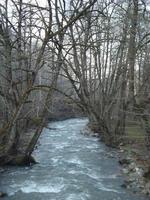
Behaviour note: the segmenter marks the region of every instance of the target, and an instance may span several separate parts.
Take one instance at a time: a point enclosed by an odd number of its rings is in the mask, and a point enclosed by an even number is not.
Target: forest
[[[150,175],[150,0],[0,0],[0,165],[22,165],[36,162],[32,154],[37,145],[42,132],[48,125],[50,121],[76,117],[88,117],[88,128],[97,134],[106,145],[117,149],[121,147],[140,152],[143,155],[139,158],[148,165]],[[57,113],[60,109],[61,115]]]

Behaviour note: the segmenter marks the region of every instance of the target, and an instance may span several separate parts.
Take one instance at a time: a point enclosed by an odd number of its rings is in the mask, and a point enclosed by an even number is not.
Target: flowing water
[[[40,143],[34,153],[35,158],[39,163],[30,167],[8,167],[5,173],[0,175],[0,189],[8,193],[8,197],[3,198],[9,200],[146,200],[146,198],[133,194],[120,186],[123,182],[123,178],[120,174],[120,168],[116,157],[116,153],[111,150],[103,144],[99,142],[97,138],[82,135],[80,133],[84,128],[87,123],[87,119],[70,119],[65,121],[49,123],[49,127],[53,130],[44,129],[40,139]]]

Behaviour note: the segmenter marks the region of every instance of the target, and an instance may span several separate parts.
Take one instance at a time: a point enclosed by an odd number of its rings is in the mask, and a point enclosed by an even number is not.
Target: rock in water
[[[33,157],[32,156],[18,155],[12,159],[8,164],[8,165],[21,166],[25,166],[33,164],[36,164],[37,163]]]
[[[7,194],[2,192],[0,192],[0,198],[7,196]]]
[[[122,165],[128,165],[132,162],[130,161],[132,160],[124,158],[120,160],[119,159],[119,164]]]
[[[149,169],[144,173],[143,177],[149,180],[150,180],[150,166]]]

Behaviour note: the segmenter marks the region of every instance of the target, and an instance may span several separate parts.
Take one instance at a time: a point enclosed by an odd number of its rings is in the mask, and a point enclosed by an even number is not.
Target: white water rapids
[[[120,167],[118,163],[117,157],[115,152],[107,147],[96,138],[80,134],[84,129],[88,119],[70,119],[63,121],[50,123],[49,126],[53,130],[44,129],[38,144],[38,148],[35,150],[34,155],[36,159],[39,163],[30,167],[8,167],[5,173],[0,175],[0,189],[8,193],[8,197],[3,198],[9,200],[146,200],[145,198],[135,194],[133,194],[120,186],[123,182],[123,178],[120,174]]]

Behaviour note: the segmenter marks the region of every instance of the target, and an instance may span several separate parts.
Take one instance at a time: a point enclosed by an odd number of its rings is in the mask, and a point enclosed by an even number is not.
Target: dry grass
[[[148,149],[146,148],[145,141],[145,135],[144,130],[141,125],[142,124],[135,122],[137,123],[128,123],[126,127],[126,134],[125,138],[126,138],[128,142],[126,144],[123,148],[130,154],[134,155],[135,158],[137,162],[141,165],[146,166],[144,167],[150,166],[150,155]]]
[[[136,125],[138,124],[133,124],[131,125],[127,125],[126,127],[126,131],[125,129],[126,133],[126,137],[133,142],[143,143],[145,139],[145,134],[143,129],[140,124]]]

